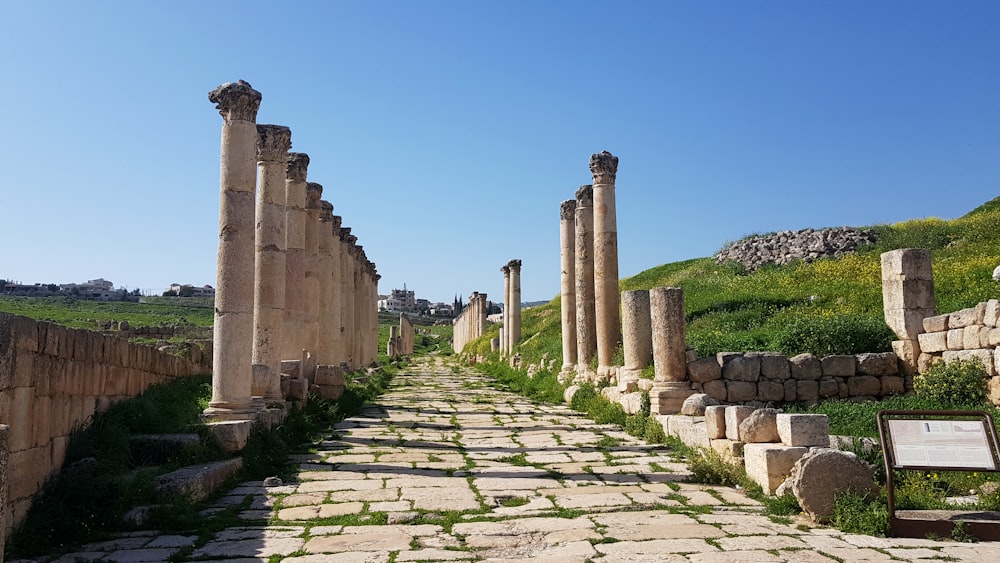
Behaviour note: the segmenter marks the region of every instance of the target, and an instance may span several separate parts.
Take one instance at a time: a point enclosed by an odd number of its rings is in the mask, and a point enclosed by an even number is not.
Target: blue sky
[[[920,217],[956,218],[1000,193],[1000,2],[725,1],[699,2],[484,1],[164,2],[42,2],[0,2],[1,159],[0,277],[23,281],[69,283],[103,276],[119,285],[159,292],[171,283],[214,284],[218,220],[219,116],[206,94],[220,83],[244,78],[264,95],[257,122],[290,126],[294,150],[310,154],[309,180],[324,184],[325,195],[379,268],[381,293],[403,285],[434,301],[485,290],[496,301],[502,294],[502,264],[520,257],[524,300],[548,300],[559,293],[558,204],[590,181],[589,154],[607,149],[620,158],[617,183],[620,271],[623,278],[663,263],[711,255],[726,242],[754,232],[895,222]]]

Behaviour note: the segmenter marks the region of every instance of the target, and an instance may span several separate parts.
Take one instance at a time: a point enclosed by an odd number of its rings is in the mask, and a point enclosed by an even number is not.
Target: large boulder
[[[788,478],[791,490],[804,512],[815,522],[821,522],[827,520],[833,512],[835,495],[850,489],[870,499],[876,496],[880,490],[874,481],[874,467],[860,460],[853,453],[827,448],[814,448],[795,463]]]

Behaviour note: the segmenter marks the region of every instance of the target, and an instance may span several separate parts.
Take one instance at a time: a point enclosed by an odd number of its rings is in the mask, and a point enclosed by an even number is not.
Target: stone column
[[[333,205],[325,200],[320,200],[320,215],[318,227],[318,298],[316,303],[318,307],[317,330],[318,338],[316,355],[318,363],[324,365],[330,365],[334,364],[333,355],[333,339],[334,333],[332,304],[333,292],[333,234],[331,228]]]
[[[478,338],[484,334],[487,322],[486,321],[487,293],[479,293],[479,302],[477,310],[477,320],[475,338]]]
[[[209,100],[215,104],[223,118],[220,166],[220,230],[217,263],[215,309],[213,340],[213,384],[212,399],[202,415],[209,420],[248,420],[253,418],[251,403],[251,362],[253,342],[253,276],[247,274],[254,269],[254,223],[257,131],[255,121],[262,95],[244,81],[222,84],[209,93]]]
[[[503,275],[503,295],[504,303],[501,328],[500,345],[501,356],[512,352],[510,334],[511,304],[510,267],[509,263],[501,267]]]
[[[596,329],[598,364],[598,375],[604,377],[610,376],[612,360],[621,337],[621,324],[620,319],[615,184],[618,158],[605,150],[598,154],[593,154],[590,159],[590,167],[593,177],[594,251],[594,276]]]
[[[893,342],[893,350],[903,362],[908,377],[916,373],[920,354],[918,335],[924,332],[923,323],[924,318],[936,315],[936,308],[931,253],[925,249],[898,249],[881,254],[881,263],[884,318],[888,326],[892,329],[899,339]]]
[[[560,202],[560,221],[561,303],[561,317],[562,353],[563,357],[562,372],[567,373],[575,369],[577,362],[576,298],[575,259],[575,221],[576,199]]]
[[[642,371],[648,366],[652,359],[652,342],[650,300],[649,292],[645,290],[623,291],[621,295],[622,309],[624,367],[619,373],[619,388],[628,388],[627,382],[638,380]]]
[[[364,306],[364,294],[363,249],[363,245],[355,245],[355,258],[353,266],[355,285],[354,310],[354,328],[355,334],[353,356],[360,367],[367,367],[365,352],[366,320]]]
[[[656,414],[674,414],[679,413],[684,400],[693,393],[687,376],[685,322],[683,292],[682,288],[661,287],[649,290],[649,297],[652,332],[652,349],[655,373],[653,387],[650,391],[651,413]]]
[[[306,218],[304,260],[305,269],[303,281],[305,310],[303,320],[303,338],[302,347],[315,357],[318,353],[319,333],[319,313],[318,309],[319,295],[319,271],[320,267],[319,252],[320,215],[321,209],[320,203],[323,190],[322,185],[314,182],[308,182],[306,188]]]
[[[306,307],[304,282],[305,274],[306,187],[307,170],[310,158],[304,153],[289,153],[287,161],[285,186],[286,224],[286,268],[284,321],[282,355],[284,359],[301,359],[304,344],[303,326]]]
[[[583,185],[576,191],[575,226],[575,255],[577,347],[577,371],[581,373],[591,372],[590,363],[596,354],[597,348],[595,312],[595,299],[593,248],[593,190],[591,185]]]
[[[522,262],[520,259],[515,259],[508,262],[510,273],[510,300],[511,304],[510,313],[509,349],[512,354],[516,352],[521,334],[521,301],[520,274]],[[485,300],[483,305],[485,308]]]
[[[253,326],[253,379],[251,393],[253,397],[262,397],[267,406],[284,406],[284,401],[280,387],[285,297],[286,251],[286,231],[285,186],[288,151],[291,146],[291,132],[289,128],[275,125],[257,125],[258,194],[256,208]]]
[[[337,365],[345,359],[343,329],[343,297],[344,285],[343,274],[344,270],[343,259],[344,251],[342,242],[340,238],[340,230],[342,222],[342,216],[333,215],[329,224],[331,228],[331,255],[332,269],[331,292],[331,333],[330,338],[331,354],[331,365]]]
[[[355,243],[356,237],[350,234],[351,228],[342,228],[341,232],[346,245],[345,266],[344,272],[345,280],[344,303],[344,329],[343,333],[345,349],[345,360],[352,369],[358,367],[360,364],[354,355],[356,336],[355,315],[354,317],[356,294],[355,264],[356,250]]]

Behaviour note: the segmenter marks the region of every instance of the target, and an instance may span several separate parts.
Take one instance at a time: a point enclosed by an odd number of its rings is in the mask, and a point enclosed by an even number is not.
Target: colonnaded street
[[[669,450],[633,439],[616,426],[596,424],[565,406],[537,405],[518,395],[491,389],[483,376],[468,368],[453,367],[440,357],[427,357],[394,379],[389,391],[358,415],[339,424],[335,435],[317,448],[316,453],[296,456],[300,469],[295,482],[265,488],[261,482],[246,483],[225,495],[218,507],[252,503],[240,515],[244,524],[219,531],[209,538],[142,532],[87,546],[52,561],[280,561],[289,563],[340,562],[487,561],[610,562],[931,561],[951,560],[993,562],[1000,560],[1000,542],[971,544],[946,541],[877,538],[812,527],[794,518],[782,524],[760,514],[762,507],[733,488],[686,483],[687,467]]]

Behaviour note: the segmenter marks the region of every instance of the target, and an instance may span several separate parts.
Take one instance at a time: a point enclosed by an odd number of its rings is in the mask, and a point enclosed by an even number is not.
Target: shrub
[[[987,401],[987,376],[984,368],[978,360],[957,360],[950,362],[937,362],[923,373],[914,378],[914,390],[918,396],[938,403],[943,406],[956,408],[967,407],[979,408]]]
[[[888,508],[884,498],[868,501],[862,494],[849,490],[835,496],[834,513],[831,518],[831,523],[839,530],[849,533],[856,533],[877,536],[885,536],[889,530]]]
[[[802,316],[794,318],[777,334],[775,344],[780,351],[788,355],[809,352],[819,355],[850,354],[889,351],[895,336],[881,317],[870,315],[841,315],[829,317]]]

